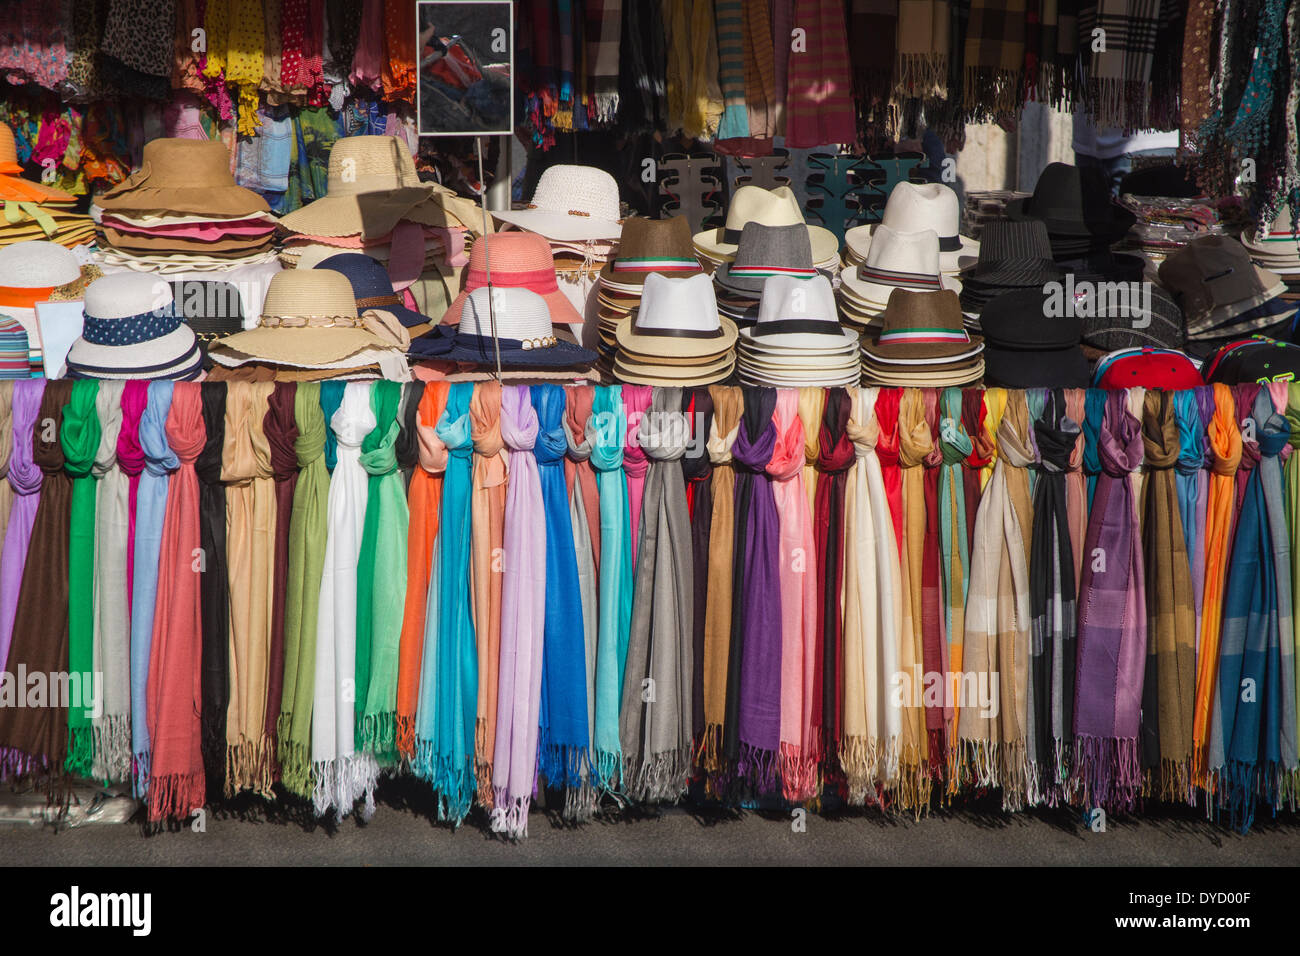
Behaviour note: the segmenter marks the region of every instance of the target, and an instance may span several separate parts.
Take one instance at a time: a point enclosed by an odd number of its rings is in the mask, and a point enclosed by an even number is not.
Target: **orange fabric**
[[[414,4],[406,0],[384,0],[384,24],[386,53],[382,73],[383,99],[389,101],[414,99],[417,79],[416,62],[417,25]]]
[[[447,449],[434,430],[445,409],[449,387],[446,383],[431,383],[426,386],[417,411],[417,432],[419,451],[419,465],[413,472],[408,491],[410,518],[407,548],[407,584],[403,623],[400,641],[397,698],[397,744],[399,752],[409,757],[414,755],[415,721],[418,703],[427,607],[427,596],[432,565],[432,553],[438,530],[443,481],[447,460]]]
[[[1205,574],[1201,628],[1198,645],[1192,764],[1193,783],[1203,787],[1210,785],[1207,772],[1207,751],[1217,675],[1224,592],[1235,504],[1235,476],[1242,454],[1242,443],[1231,388],[1218,382],[1214,388],[1215,411],[1209,425],[1207,435],[1213,454],[1207,499],[1205,534]]]
[[[30,288],[8,287],[0,287],[0,308],[7,307],[30,309],[34,307],[35,303],[48,301],[55,287],[34,287]]]

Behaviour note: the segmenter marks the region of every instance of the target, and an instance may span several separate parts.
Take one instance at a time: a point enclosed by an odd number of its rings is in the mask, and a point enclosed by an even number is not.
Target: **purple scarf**
[[[15,495],[0,557],[0,669],[6,665],[26,557],[39,500],[43,473],[33,460],[33,440],[35,423],[44,392],[45,379],[23,379],[15,382],[12,400],[12,449],[8,479]]]
[[[1075,701],[1076,767],[1084,805],[1132,810],[1141,786],[1138,734],[1145,661],[1146,625],[1144,570],[1136,506],[1130,475],[1142,463],[1143,449],[1140,422],[1126,409],[1127,391],[1117,390],[1108,393],[1098,444],[1101,465],[1084,545]]]

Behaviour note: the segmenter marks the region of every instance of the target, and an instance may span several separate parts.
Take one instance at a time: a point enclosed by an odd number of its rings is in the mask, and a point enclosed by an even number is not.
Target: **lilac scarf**
[[[12,448],[8,477],[14,496],[0,560],[0,667],[4,667],[7,663],[18,599],[28,548],[39,500],[43,473],[33,460],[34,429],[45,386],[46,379],[23,379],[15,382],[12,400]]]

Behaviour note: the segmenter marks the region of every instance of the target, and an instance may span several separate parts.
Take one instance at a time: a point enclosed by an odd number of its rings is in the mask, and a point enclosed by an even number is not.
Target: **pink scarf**
[[[624,468],[627,480],[629,507],[631,519],[631,536],[633,567],[636,561],[642,501],[648,464],[645,453],[638,442],[640,419],[649,408],[652,400],[652,387],[624,384],[622,387],[622,395],[627,421],[627,433],[624,451]]]

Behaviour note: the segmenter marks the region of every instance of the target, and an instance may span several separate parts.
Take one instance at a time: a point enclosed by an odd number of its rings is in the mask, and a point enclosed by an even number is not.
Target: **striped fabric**
[[[744,29],[743,0],[715,0],[720,85],[723,92],[725,107],[717,132],[717,139],[745,138],[750,135],[748,112],[745,103],[745,79],[746,75]]]
[[[614,270],[621,272],[695,272],[700,270],[698,260],[691,258],[659,257],[646,257],[644,258],[615,259]]]
[[[19,379],[31,377],[28,336],[22,325],[8,316],[0,315],[0,379]]]
[[[729,271],[729,275],[734,278],[766,278],[774,276],[789,276],[795,278],[814,278],[817,274],[817,269],[807,268],[757,265],[741,266],[732,265]]]
[[[931,328],[911,328],[891,329],[880,334],[878,342],[912,342],[919,343],[970,342],[969,336],[963,328],[955,330],[939,327]]]
[[[775,65],[773,53],[773,33],[767,3],[745,3],[744,8],[744,52],[746,108],[749,122],[749,135],[754,138],[772,138],[776,132],[776,112]]]
[[[786,143],[787,148],[806,148],[835,143],[850,143],[856,140],[855,108],[851,95],[851,73],[843,5],[839,0],[797,0],[794,23],[806,31],[806,47],[803,52],[792,52],[789,59],[789,78]]]
[[[878,284],[925,291],[938,291],[941,287],[940,276],[891,270],[872,266],[862,263],[858,268],[858,276],[861,280]]]

